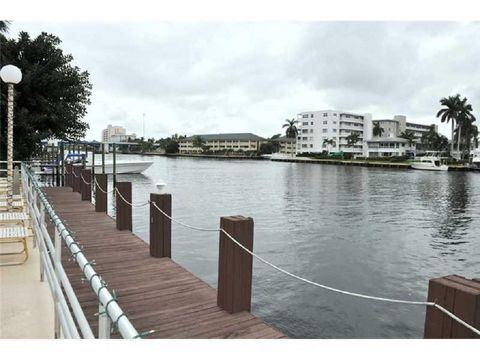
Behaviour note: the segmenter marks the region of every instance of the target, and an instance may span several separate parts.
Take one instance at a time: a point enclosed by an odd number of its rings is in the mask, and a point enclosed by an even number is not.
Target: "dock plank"
[[[90,260],[96,260],[95,269],[107,283],[110,291],[114,289],[118,297],[118,302],[138,331],[156,330],[149,338],[282,338],[286,336],[248,312],[230,314],[217,306],[216,290],[169,258],[154,258],[149,255],[149,247],[144,241],[129,231],[116,231],[115,220],[103,213],[95,212],[94,206],[89,201],[81,201],[80,195],[65,187],[45,188],[48,199],[55,208],[58,214],[71,230],[77,242],[84,246],[84,254]],[[94,315],[98,310],[97,297],[83,280],[81,270],[69,256],[68,248],[63,247],[62,263],[94,333],[98,330],[98,318]],[[112,337],[120,337],[117,333]]]

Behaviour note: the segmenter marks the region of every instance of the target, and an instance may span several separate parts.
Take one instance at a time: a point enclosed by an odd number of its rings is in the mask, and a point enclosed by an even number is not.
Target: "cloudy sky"
[[[302,111],[332,109],[373,114],[373,118],[384,118],[399,114],[406,115],[410,121],[428,124],[439,121],[434,117],[439,108],[439,98],[459,92],[472,103],[476,116],[480,119],[480,22],[259,22],[239,23],[133,22],[127,23],[113,22],[99,23],[21,22],[12,23],[9,36],[15,37],[21,29],[35,35],[44,30],[61,37],[63,50],[74,55],[76,65],[90,72],[93,86],[92,102],[86,120],[91,125],[86,139],[100,139],[101,130],[108,124],[122,125],[139,136],[143,135],[141,114],[145,113],[145,136],[159,138],[175,133],[184,134],[227,132],[252,132],[262,136],[269,136],[282,131],[282,122]],[[449,136],[449,126],[440,124],[440,131]]]

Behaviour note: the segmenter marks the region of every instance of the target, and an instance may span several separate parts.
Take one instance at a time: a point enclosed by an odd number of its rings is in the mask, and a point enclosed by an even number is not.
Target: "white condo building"
[[[364,143],[364,133],[366,129],[371,127],[372,114],[358,114],[335,110],[321,110],[298,113],[297,118],[298,122],[297,153],[307,153],[336,152],[338,151],[349,152],[359,156],[363,155]],[[356,144],[350,147],[347,143],[346,137],[353,133],[359,133],[360,141]],[[326,144],[325,140],[333,140],[333,144]]]
[[[110,143],[127,142],[129,138],[130,139],[135,139],[137,135],[133,134],[127,134],[125,128],[121,126],[113,126],[109,124],[106,129],[105,128],[102,132],[102,142],[105,143]]]

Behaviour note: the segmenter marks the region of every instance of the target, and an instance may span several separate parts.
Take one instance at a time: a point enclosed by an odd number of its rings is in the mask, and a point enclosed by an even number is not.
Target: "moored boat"
[[[414,160],[411,165],[412,169],[420,170],[439,171],[448,171],[448,166],[444,164],[442,164],[442,162],[440,158],[435,156],[424,156]]]

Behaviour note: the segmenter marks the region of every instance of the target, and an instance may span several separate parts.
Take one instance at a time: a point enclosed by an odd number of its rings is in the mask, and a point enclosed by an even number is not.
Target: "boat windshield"
[[[434,163],[435,166],[438,167],[440,166],[440,161],[439,160],[435,160]]]

